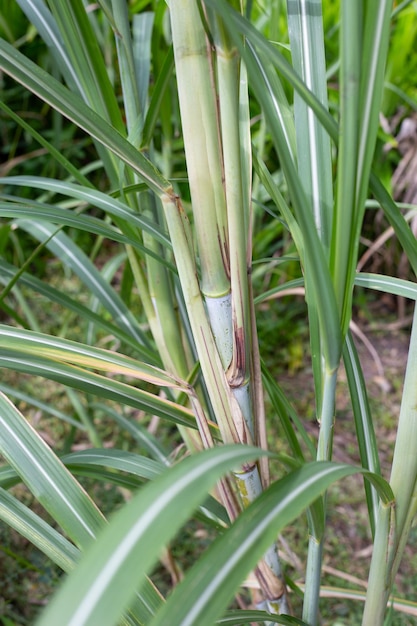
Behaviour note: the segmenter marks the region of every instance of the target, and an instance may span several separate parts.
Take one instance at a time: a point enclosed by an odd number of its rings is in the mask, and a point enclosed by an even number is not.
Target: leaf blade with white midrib
[[[73,575],[69,577],[38,622],[39,626],[54,626],[58,623],[67,626],[99,624],[103,626],[113,626],[136,589],[141,586],[146,574],[159,557],[160,549],[170,540],[192,512],[204,498],[207,492],[223,473],[262,454],[259,449],[240,446],[224,446],[193,455],[167,471],[153,482],[147,485],[114,517],[111,525],[105,529],[99,540],[93,545]],[[136,566],[140,557],[140,569]]]
[[[74,543],[80,547],[85,547],[95,536],[104,523],[104,517],[87,494],[32,427],[28,423],[23,416],[4,395],[0,393],[0,450],[4,457],[19,475],[38,500],[67,533]]]
[[[19,329],[0,323],[0,347],[41,356],[62,362],[74,364],[86,368],[107,371],[113,374],[121,374],[142,380],[157,386],[174,388],[182,390],[188,390],[189,384],[163,370],[143,362],[138,361],[128,356],[109,350],[94,347],[86,344],[41,333]]]
[[[284,526],[294,519],[336,480],[359,472],[364,474],[378,486],[380,495],[387,502],[393,502],[394,498],[390,487],[383,479],[360,468],[328,462],[312,462],[291,473],[272,485],[247,508],[225,534],[217,539],[198,562],[189,571],[184,579],[177,587],[152,621],[150,626],[164,626],[168,623],[172,626],[211,626],[222,613],[245,576],[256,564]]]
[[[74,272],[93,294],[97,297],[101,304],[112,316],[117,324],[137,341],[149,348],[150,344],[149,340],[141,329],[136,319],[117,293],[105,280],[99,271],[93,264],[85,253],[66,235],[62,232],[56,232],[56,228],[46,223],[42,223],[31,220],[17,220],[16,224],[40,241],[61,260],[63,264],[71,268]]]
[[[43,177],[27,176],[12,176],[5,178],[0,178],[0,184],[5,184],[17,186],[28,186],[45,190],[56,194],[63,195],[77,199],[90,205],[98,207],[110,215],[117,217],[138,228],[146,231],[164,246],[170,248],[171,244],[167,233],[163,231],[159,225],[143,216],[135,212],[128,206],[115,198],[96,189],[68,182]]]
[[[24,86],[76,124],[107,148],[108,150],[134,169],[155,193],[162,193],[171,188],[170,184],[164,179],[154,165],[149,161],[124,138],[94,111],[87,106],[79,96],[71,92],[50,75],[28,59],[4,40],[0,40],[0,68]]]
[[[143,390],[65,363],[60,363],[52,359],[43,358],[35,355],[5,349],[0,356],[0,367],[5,367],[9,369],[43,377],[83,391],[89,393],[140,409],[152,415],[157,415],[175,423],[192,428],[196,428],[195,418],[190,410],[170,401]]]
[[[137,354],[148,363],[154,365],[158,364],[159,360],[155,352],[148,349],[144,346],[133,339],[130,335],[87,307],[55,288],[40,280],[36,277],[24,272],[18,277],[18,282],[54,302],[76,313],[82,319],[89,321],[100,329],[104,330],[111,336],[118,338],[125,344],[134,349]],[[15,280],[16,273],[21,270],[1,259],[0,260],[0,269],[2,273],[1,281],[8,286],[10,282]]]
[[[4,489],[0,488],[0,519],[9,526],[13,528],[40,550],[64,571],[70,571],[74,566],[79,557],[80,552],[77,548],[60,534],[56,530]]]
[[[141,244],[138,239],[121,233],[113,227],[106,224],[103,220],[87,215],[78,214],[65,208],[40,203],[22,204],[15,202],[5,202],[0,204],[0,218],[28,219],[32,219],[35,210],[37,220],[61,226],[66,226],[101,236],[111,241],[115,241],[126,245],[130,245],[143,254],[151,256],[175,273],[174,266],[159,256],[149,248]]]

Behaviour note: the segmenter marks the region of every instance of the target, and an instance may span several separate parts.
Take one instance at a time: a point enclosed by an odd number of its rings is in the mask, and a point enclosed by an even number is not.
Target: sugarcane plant
[[[1,259],[2,304],[11,321],[0,326],[1,367],[63,383],[78,419],[69,419],[73,428],[85,432],[93,448],[62,455],[48,447],[7,395],[19,399],[19,391],[5,384],[0,387],[0,450],[6,462],[1,469],[0,517],[40,548],[69,576],[38,620],[41,625],[184,624],[245,623],[317,624],[326,523],[326,490],[334,481],[358,472],[363,474],[374,547],[363,624],[382,624],[415,512],[417,468],[413,448],[416,413],[415,377],[417,338],[413,327],[391,482],[383,479],[361,366],[350,331],[355,284],[416,299],[415,282],[355,271],[367,197],[372,194],[392,225],[415,273],[417,269],[416,243],[405,217],[372,170],[392,22],[407,3],[394,12],[392,1],[340,2],[339,96],[333,114],[329,106],[322,1],[291,0],[268,9],[277,20],[285,15],[290,46],[277,45],[263,25],[262,7],[224,0],[176,0],[142,3],[101,0],[94,6],[80,0],[18,1],[19,6],[48,49],[48,72],[19,49],[25,40],[0,39],[0,67],[9,82],[18,83],[91,139],[97,160],[78,168],[52,140],[47,140],[2,99],[1,110],[46,150],[60,168],[60,178],[11,174],[1,178],[0,214],[7,223],[9,242]],[[257,337],[256,304],[290,286],[302,288],[307,306],[319,436],[315,443],[278,384],[263,365]],[[254,299],[252,275],[253,234],[261,189],[275,205],[275,218],[282,222],[296,249],[300,277]],[[202,521],[215,527],[218,537],[166,600],[151,579],[160,554],[196,510]],[[307,508],[309,531],[302,614],[294,617],[277,546],[277,534]],[[336,464],[332,460],[336,384],[342,359],[347,373],[362,466]],[[43,333],[27,302],[27,292],[39,294],[86,324],[84,341],[66,339],[63,333]],[[132,489],[149,480],[108,523],[76,476],[85,474]],[[77,278],[90,297],[87,303],[37,277],[30,267],[45,250]],[[270,480],[265,392],[292,452],[283,458],[283,478]],[[177,457],[126,412],[128,406],[176,425],[183,444]],[[95,422],[104,413],[147,454],[105,448]],[[26,484],[63,533],[22,504],[9,489],[20,481]],[[251,608],[225,612],[249,573]],[[279,184],[263,158],[267,133],[286,184]],[[94,260],[105,239],[118,251],[100,270]],[[96,243],[88,255],[65,228],[88,233]],[[25,233],[37,243],[28,258],[22,258],[16,233]],[[254,108],[265,132],[253,132]],[[16,249],[20,264],[11,264],[8,249]],[[178,168],[178,133],[185,165]],[[117,271],[122,277],[119,291],[111,282]],[[60,414],[43,403],[42,411]],[[38,407],[39,399],[23,397]]]

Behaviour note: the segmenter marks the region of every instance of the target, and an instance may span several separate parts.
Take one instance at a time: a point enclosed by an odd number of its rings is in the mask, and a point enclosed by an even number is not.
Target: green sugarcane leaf
[[[74,626],[90,625],[113,626],[130,601],[135,590],[141,586],[146,574],[157,560],[161,549],[175,534],[202,500],[218,478],[227,471],[259,456],[263,453],[257,448],[238,446],[224,446],[196,454],[167,470],[153,482],[147,485],[121,510],[114,516],[112,521],[82,560],[73,575],[69,577],[38,622],[39,626],[55,625]]]
[[[329,249],[332,229],[333,209],[332,168],[330,138],[327,133],[301,95],[295,92],[294,99],[294,113],[297,141],[298,171],[309,202],[319,236],[325,248]],[[288,24],[291,46],[291,55],[294,68],[299,74],[308,88],[314,93],[326,109],[328,109],[327,92],[327,84],[324,42],[322,9],[320,0],[307,3],[300,0],[288,0]]]
[[[124,203],[109,195],[95,189],[91,189],[88,187],[67,182],[39,176],[9,176],[6,178],[0,178],[0,184],[15,185],[23,187],[29,186],[38,189],[43,189],[59,195],[65,195],[71,198],[75,198],[92,206],[98,207],[113,217],[117,218],[122,220],[131,226],[147,232],[157,241],[167,248],[172,247],[167,233],[162,230],[160,225],[143,216],[136,213]]]
[[[90,369],[106,371],[113,375],[118,374],[138,379],[157,386],[174,388],[184,391],[190,389],[188,384],[163,370],[112,351],[94,347],[77,342],[45,334],[19,329],[9,326],[0,324],[0,347],[23,353],[35,355],[60,362],[69,363]]]
[[[66,196],[77,199],[90,205],[101,209],[111,216],[119,219],[133,227],[147,232],[156,240],[169,249],[172,247],[167,233],[163,231],[160,225],[141,215],[133,211],[129,206],[117,199],[96,189],[92,189],[81,185],[53,179],[41,177],[27,176],[10,176],[6,178],[0,178],[0,184],[4,184],[43,189],[52,193]]]
[[[133,475],[127,475],[111,470],[107,470],[102,467],[85,464],[74,465],[72,463],[69,467],[70,471],[77,477],[87,477],[97,483],[101,483],[108,487],[109,485],[113,485],[129,491],[135,491],[142,486],[143,481]]]
[[[128,235],[122,234],[112,226],[108,225],[101,219],[86,215],[78,214],[71,210],[52,205],[47,205],[43,203],[26,201],[24,204],[17,202],[13,201],[5,202],[0,202],[0,217],[20,219],[32,219],[35,212],[37,220],[61,226],[67,226],[90,233],[94,233],[111,241],[116,241],[126,245],[130,245],[145,255],[151,256],[164,265],[174,273],[176,271],[174,266],[148,247],[144,246],[138,239]],[[157,236],[163,240],[163,234]]]
[[[137,141],[133,140],[132,133],[133,126],[141,126],[143,122],[143,110],[140,104],[140,95],[146,98],[147,88],[142,92],[141,86],[138,82],[139,75],[137,74],[135,66],[135,57],[132,42],[132,35],[129,20],[128,6],[125,4],[121,4],[112,0],[112,12],[111,19],[114,24],[115,39],[123,98],[124,107],[128,131],[133,144],[137,145]]]
[[[363,467],[377,474],[381,473],[378,450],[378,446],[367,396],[365,380],[356,349],[351,333],[349,331],[346,337],[343,355],[347,378],[350,392],[361,461]],[[370,485],[368,481],[365,481],[365,488],[371,531],[374,536],[378,509],[379,505],[379,499],[376,490]]]
[[[21,482],[21,478],[14,469],[7,465],[3,465],[0,469],[0,486],[5,489],[9,489],[17,484]]]
[[[17,350],[4,349],[0,356],[0,367],[5,367],[12,370],[40,376],[100,397],[109,399],[124,405],[132,406],[152,415],[158,415],[169,421],[196,429],[195,418],[190,410],[154,394],[135,387],[88,371],[65,363],[60,363],[54,359],[50,359]],[[212,424],[213,432],[217,434],[217,429]]]
[[[144,479],[151,480],[159,476],[166,466],[161,463],[134,453],[123,450],[118,450],[113,449],[90,449],[72,453],[61,457],[61,461],[68,467],[75,465],[82,466],[98,466],[111,468],[131,474]]]
[[[14,529],[27,539],[47,556],[64,571],[70,571],[74,566],[78,559],[80,554],[79,550],[52,527],[30,509],[20,502],[12,495],[0,487],[0,519],[10,527]]]
[[[146,148],[150,145],[158,119],[162,104],[172,76],[174,65],[174,60],[173,49],[171,45],[168,51],[162,66],[156,78],[145,120],[142,135],[142,146]]]
[[[84,548],[95,536],[98,531],[104,524],[104,518],[93,502],[79,484],[41,438],[4,394],[0,394],[0,449],[1,453],[22,479],[30,490],[58,524],[63,528],[73,542],[78,546]]]
[[[270,63],[257,53],[253,46],[247,44],[241,51],[247,65],[248,73],[266,118],[274,144],[279,156],[290,194],[297,223],[301,234],[302,244],[299,254],[302,259],[308,297],[307,301],[316,308],[320,328],[321,346],[324,358],[329,371],[338,367],[341,351],[341,333],[335,295],[326,258],[326,251],[318,236],[313,215],[294,162],[293,154],[289,148],[290,144],[286,137],[285,127],[278,114],[280,107],[280,96],[275,87],[277,79]]]
[[[151,344],[134,316],[114,289],[108,283],[83,251],[66,235],[62,232],[57,232],[54,226],[44,223],[39,223],[33,220],[17,220],[16,225],[25,230],[42,242],[67,266],[71,268],[88,288],[90,292],[96,296],[104,308],[109,311],[118,325],[138,342],[149,348]]]
[[[333,140],[337,140],[337,123],[332,117],[316,96],[306,85],[302,79],[285,57],[277,46],[275,46],[269,41],[246,19],[238,12],[233,10],[230,5],[222,0],[206,0],[207,5],[215,7],[217,11],[222,14],[225,26],[227,27],[236,44],[240,49],[243,58],[247,58],[247,52],[243,47],[243,40],[239,39],[243,35],[250,41],[257,50],[274,65],[279,72],[293,87],[311,108]]]
[[[3,40],[0,40],[0,68],[19,82],[85,131],[112,153],[128,165],[157,193],[165,192],[171,188],[170,184],[165,180],[151,162],[147,159],[115,129],[84,103],[81,97],[71,92],[50,75],[27,58],[12,46]]]
[[[0,471],[0,482],[3,487],[15,485],[17,473],[44,508],[63,529],[74,543],[84,550],[95,537],[98,531],[105,526],[105,520],[93,502],[75,479],[16,408],[4,395],[0,393],[0,452],[12,467]],[[145,578],[140,592],[135,598],[130,609],[130,614],[123,618],[123,624],[147,624],[155,613],[162,600],[160,594],[149,580]],[[32,519],[27,519],[19,509],[18,513],[23,521],[34,526],[32,533],[40,532],[36,541],[52,540],[48,550],[56,553],[59,559],[59,548],[64,548],[63,558],[65,558],[65,545],[59,541],[54,533],[50,535]],[[11,515],[17,505],[11,508]],[[68,551],[67,557],[72,557]]]
[[[111,336],[118,338],[124,344],[135,350],[136,354],[148,363],[154,365],[158,365],[160,361],[155,351],[150,350],[133,339],[131,335],[109,322],[100,315],[78,302],[61,291],[43,282],[34,276],[24,272],[18,278],[19,283],[28,287],[34,291],[45,297],[52,302],[55,302],[68,309],[75,312],[80,318],[88,321],[103,330]],[[20,270],[16,267],[0,259],[0,269],[2,274],[0,281],[4,281],[7,289],[15,279]]]
[[[370,182],[370,187],[372,192],[382,208],[386,217],[394,229],[399,241],[407,256],[415,275],[417,275],[417,249],[415,236],[403,216],[397,205],[388,193],[384,186],[374,173],[371,173]]]
[[[168,465],[128,451],[113,449],[90,449],[69,454],[61,457],[62,462],[76,475],[90,476],[97,480],[104,482],[108,481],[118,485],[133,489],[141,485],[143,479],[151,480],[160,475]],[[229,519],[223,506],[210,495],[204,502],[196,516],[219,529],[229,524]],[[130,476],[120,475],[120,471],[130,474]],[[103,470],[104,466],[112,469],[109,471]],[[110,471],[113,469],[119,470],[118,472]]]
[[[68,226],[99,235],[108,239],[135,246],[137,242],[122,235],[115,229],[99,219],[91,216],[78,214],[73,211],[59,207],[38,202],[30,202],[22,203],[18,202],[14,201],[4,202],[0,202],[0,217],[5,218],[25,218],[32,219],[35,211],[37,220]],[[7,181],[5,178],[0,184]]]
[[[104,119],[108,120],[119,132],[124,133],[124,128],[121,112],[113,86],[110,81],[102,52],[99,45],[99,33],[94,31],[95,22],[93,13],[88,14],[81,0],[72,0],[70,4],[65,0],[56,0],[49,6],[54,17],[69,60],[69,64],[75,73],[82,90],[83,99],[89,103],[100,115]]]
[[[211,626],[221,615],[245,576],[256,564],[276,538],[277,534],[294,519],[335,481],[358,472],[363,473],[378,486],[380,495],[388,502],[394,502],[392,491],[386,481],[360,468],[328,462],[312,462],[289,474],[271,486],[248,507],[224,535],[216,540],[203,556],[189,571],[184,579],[176,588],[149,626],[191,626],[197,623],[201,626]]]
[[[359,287],[364,287],[370,289],[404,297],[413,300],[417,300],[417,286],[415,282],[395,277],[372,273],[364,272],[356,273],[355,281],[355,285]],[[256,304],[260,303],[277,296],[281,293],[296,288],[304,288],[304,279],[300,278],[289,281],[271,289],[257,296],[255,300]]]
[[[221,618],[216,621],[216,624],[220,626],[246,626],[249,622],[270,623],[275,623],[284,626],[308,626],[305,622],[297,618],[289,616],[280,616],[271,614],[264,611],[248,610],[240,610],[238,611],[229,611]]]
[[[132,54],[135,71],[140,104],[140,110],[142,117],[142,122],[148,105],[147,101],[149,90],[152,64],[151,57],[151,53],[152,37],[155,17],[155,13],[151,11],[146,11],[139,14],[134,15],[133,20]],[[118,6],[116,1],[114,6]],[[117,8],[115,12],[120,12]]]
[[[59,28],[53,16],[45,4],[42,0],[33,0],[30,2],[26,0],[16,0],[27,17],[30,23],[34,25],[37,31],[47,45],[50,52],[67,82],[72,87],[83,93],[82,86],[65,48]]]
[[[356,274],[355,281],[355,285],[404,297],[413,300],[417,300],[417,284],[413,282],[395,277],[363,272]]]

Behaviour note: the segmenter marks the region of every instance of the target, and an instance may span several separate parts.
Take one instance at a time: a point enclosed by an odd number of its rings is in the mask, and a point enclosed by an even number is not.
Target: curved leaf
[[[0,393],[0,452],[10,464],[13,469],[7,468],[1,472],[3,486],[16,484],[15,471],[38,500],[58,524],[63,528],[74,543],[83,549],[94,539],[98,531],[105,526],[105,519],[84,490],[36,432],[5,396]],[[145,578],[140,592],[136,596],[130,610],[130,614],[124,619],[124,623],[133,624],[146,624],[160,605],[162,599],[159,593],[149,580]],[[51,544],[47,547],[51,557],[54,552],[59,559],[59,549],[64,547],[63,558],[72,556],[74,551],[67,551],[64,544],[53,533],[53,537],[30,517],[24,515],[18,506],[18,515],[28,531],[37,534],[33,539],[39,541],[51,540]],[[9,517],[18,505],[13,506],[9,503]],[[38,546],[46,551],[45,546]]]
[[[157,194],[171,189],[170,184],[164,179],[151,162],[147,159],[117,131],[84,103],[81,97],[73,93],[4,40],[0,40],[0,68],[39,97],[83,129],[115,155],[131,166]]]
[[[20,476],[30,490],[38,500],[65,531],[74,543],[80,547],[85,547],[95,536],[98,531],[104,524],[104,518],[93,502],[79,484],[33,428],[28,423],[23,416],[4,395],[0,393],[0,452]]]
[[[377,274],[361,272],[356,275],[355,280],[355,285],[388,293],[405,297],[413,300],[417,300],[417,284],[413,282],[395,277],[393,277]]]
[[[84,252],[66,235],[61,231],[56,232],[56,228],[46,223],[39,223],[34,220],[17,220],[16,224],[46,245],[61,261],[65,265],[71,268],[81,280],[98,299],[102,305],[113,317],[116,323],[136,340],[149,348],[149,340],[142,331],[136,319],[117,293],[106,281]]]
[[[86,392],[143,410],[148,413],[158,415],[176,423],[196,429],[195,419],[191,410],[156,395],[107,377],[102,376],[65,363],[60,363],[53,359],[49,359],[22,352],[4,349],[0,355],[0,366],[34,375],[38,375]]]
[[[375,473],[381,474],[377,442],[368,400],[363,372],[361,368],[357,351],[350,332],[348,332],[346,337],[343,355],[347,378],[351,397],[358,443],[361,461],[363,467]],[[376,490],[365,480],[365,489],[371,530],[374,537],[378,509],[379,505],[379,499]]]
[[[130,473],[141,478],[152,480],[159,476],[165,468],[163,464],[131,452],[130,451],[111,449],[90,449],[68,454],[62,457],[61,460],[66,466],[70,467],[74,465],[94,465],[102,467],[107,467]]]
[[[297,618],[283,615],[279,616],[270,614],[263,611],[249,610],[241,610],[237,611],[228,611],[225,616],[215,622],[220,626],[246,626],[246,624],[250,622],[271,623],[275,623],[284,626],[309,626],[305,622]]]
[[[161,549],[176,533],[192,512],[205,497],[207,492],[225,472],[263,454],[258,448],[240,446],[224,446],[193,455],[166,471],[153,482],[147,485],[120,511],[115,515],[111,523],[81,561],[73,575],[69,577],[38,622],[39,626],[78,626],[98,624],[102,626],[113,626],[130,600],[135,590],[141,586],[146,574],[157,560]],[[165,624],[171,622],[169,617]]]
[[[125,204],[109,195],[94,189],[69,182],[42,177],[26,176],[12,176],[5,178],[0,178],[0,184],[27,186],[42,189],[54,193],[74,198],[93,206],[100,208],[108,214],[121,219],[125,221],[131,225],[147,232],[164,246],[171,249],[171,243],[168,234],[162,231],[160,226],[140,214],[136,213]]]
[[[157,386],[175,388],[186,392],[189,387],[187,383],[160,369],[112,351],[93,347],[77,342],[31,331],[23,330],[0,324],[0,347],[22,353],[31,354],[63,363],[68,363],[91,369],[106,371],[114,375],[123,375],[138,379]]]
[[[25,219],[32,219],[35,211],[37,221],[43,221],[61,226],[69,226],[86,232],[93,233],[110,240],[129,245],[154,258],[175,271],[174,266],[166,261],[151,250],[142,245],[138,240],[120,233],[120,232],[100,219],[87,215],[83,215],[61,207],[35,202],[23,204],[14,201],[0,204],[0,217],[6,218]]]
[[[74,566],[79,557],[80,552],[77,548],[31,510],[2,488],[0,488],[0,519],[18,532],[45,554],[56,564],[65,571],[70,571]]]
[[[128,333],[113,324],[103,317],[59,290],[45,283],[34,276],[24,272],[18,277],[18,283],[26,286],[49,299],[74,312],[79,316],[105,331],[110,335],[119,339],[125,344],[134,349],[137,354],[151,364],[156,365],[160,362],[156,352],[147,348],[137,341]],[[0,269],[2,274],[0,281],[14,281],[17,273],[21,271],[18,268],[0,259]]]
[[[312,462],[292,472],[274,484],[262,494],[240,515],[236,521],[224,535],[217,539],[198,562],[193,566],[184,579],[175,589],[166,603],[151,622],[151,626],[164,626],[168,623],[172,626],[211,626],[224,610],[247,573],[252,570],[282,529],[294,519],[335,481],[360,471],[378,486],[380,495],[384,500],[394,502],[393,494],[388,484],[381,478],[359,468],[328,462]]]

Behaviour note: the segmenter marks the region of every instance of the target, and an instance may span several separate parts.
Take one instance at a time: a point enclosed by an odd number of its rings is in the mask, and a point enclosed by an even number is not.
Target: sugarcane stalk
[[[241,150],[240,108],[240,61],[235,48],[228,45],[227,38],[221,36],[214,25],[221,139],[219,144],[217,113],[210,70],[210,56],[207,52],[206,37],[195,0],[182,0],[170,4],[172,29],[183,133],[201,272],[201,295],[204,299],[209,330],[202,343],[198,339],[203,327],[198,328],[196,342],[204,378],[207,371],[211,377],[214,369],[225,384],[231,424],[226,416],[227,429],[210,396],[224,442],[231,436],[236,441],[248,443],[254,440],[256,431],[254,423],[250,377],[251,371],[251,315],[249,303],[249,260],[248,247],[250,188],[249,166],[245,168]],[[259,566],[260,582],[273,610],[282,610],[285,592],[276,549],[272,550]],[[246,467],[235,473],[237,487],[243,506],[254,500],[263,491],[258,465]],[[176,228],[172,229],[167,218],[182,286],[182,248],[175,244],[173,238]],[[198,282],[193,297],[193,310],[190,314],[190,325],[202,319],[203,312],[196,313]],[[175,208],[180,212],[179,203],[164,198],[165,208],[174,223]],[[216,381],[206,380],[207,387],[222,396],[224,389],[215,389]],[[210,336],[215,341],[208,355],[205,343]],[[186,303],[191,304],[190,298],[185,297]],[[183,274],[189,277],[189,271]]]
[[[225,198],[222,177],[221,152],[219,140],[216,99],[211,78],[212,74],[208,44],[199,12],[198,3],[193,0],[177,0],[169,2],[178,91],[188,175],[201,269],[201,289],[204,296],[213,298],[226,296],[230,291],[230,282],[227,274],[228,262],[227,220]]]
[[[189,222],[179,198],[172,191],[166,192],[161,198],[171,239],[175,253],[175,258],[184,298],[202,372],[223,441],[227,443],[236,443],[240,441],[250,440],[240,409],[230,390],[209,321],[198,279]],[[238,417],[236,424],[232,418],[232,413]]]
[[[376,526],[376,533],[368,583],[368,588],[362,624],[374,624],[378,626],[383,623],[387,603],[417,508],[417,458],[415,452],[415,443],[417,439],[417,389],[416,382],[417,360],[417,306],[414,315],[399,420],[390,481],[395,498],[395,508],[380,504]]]

